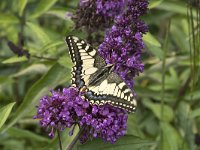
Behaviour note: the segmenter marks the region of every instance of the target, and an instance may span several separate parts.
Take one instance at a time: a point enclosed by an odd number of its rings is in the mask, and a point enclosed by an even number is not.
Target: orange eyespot
[[[80,90],[80,92],[87,92],[88,90],[89,89],[85,86],[83,86]]]

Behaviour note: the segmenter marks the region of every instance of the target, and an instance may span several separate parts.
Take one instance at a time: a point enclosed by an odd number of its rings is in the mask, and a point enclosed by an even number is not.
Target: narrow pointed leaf
[[[0,119],[1,117],[0,122],[0,128],[1,128],[9,116],[10,113],[12,109],[15,104],[15,102],[8,104],[0,109]]]
[[[30,17],[31,18],[36,18],[40,16],[51,8],[57,1],[58,0],[40,0],[34,11]]]

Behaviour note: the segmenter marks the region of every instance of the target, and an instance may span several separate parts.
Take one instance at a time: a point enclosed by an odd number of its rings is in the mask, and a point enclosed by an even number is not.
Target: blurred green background
[[[143,61],[145,65],[145,70],[140,76],[135,78],[135,90],[137,94],[138,103],[138,108],[135,114],[129,114],[127,135],[119,140],[114,145],[102,142],[102,140],[97,139],[82,145],[77,144],[75,149],[107,149],[118,150],[122,149],[139,150],[196,150],[200,149],[200,120],[200,99],[199,62],[200,33],[199,28],[195,27],[200,22],[200,16],[196,15],[196,11],[191,9],[187,10],[187,1],[181,0],[150,0],[149,13],[143,17],[145,21],[149,26],[150,32],[143,38],[146,46],[143,55]],[[38,103],[41,96],[49,93],[49,88],[56,88],[65,87],[70,85],[70,72],[72,65],[64,39],[66,35],[73,34],[83,38],[87,36],[85,32],[81,30],[74,30],[74,23],[65,12],[75,12],[78,0],[1,0],[0,5],[0,150],[13,150],[58,149],[58,138],[50,139],[47,132],[39,126],[37,120],[32,119],[36,111],[35,107]],[[8,41],[14,43],[30,53],[29,59],[25,56],[19,57],[11,51],[8,45]],[[69,129],[62,133],[62,143],[64,148],[71,142],[74,137],[68,136]],[[194,29],[191,25],[191,10],[193,14]],[[196,36],[196,45],[189,41]],[[188,11],[190,15],[190,19],[188,19]]]

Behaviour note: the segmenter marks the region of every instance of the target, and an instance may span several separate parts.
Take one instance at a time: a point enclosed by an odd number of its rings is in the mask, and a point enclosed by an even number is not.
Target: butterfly
[[[130,89],[122,79],[119,75],[114,72],[114,64],[106,64],[105,60],[101,57],[97,50],[95,49],[89,44],[75,36],[66,36],[66,42],[68,46],[71,58],[74,65],[72,68],[72,86],[79,88],[79,90],[85,90],[84,98],[90,102],[90,104],[102,105],[106,103],[126,110],[129,112],[135,111],[137,103]]]

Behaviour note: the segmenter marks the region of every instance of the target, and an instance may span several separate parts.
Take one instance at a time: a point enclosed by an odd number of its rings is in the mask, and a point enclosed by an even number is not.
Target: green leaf
[[[53,41],[51,41],[43,46],[40,50],[41,53],[47,51],[49,49],[55,48],[57,46],[65,44],[64,43],[64,41],[59,41],[61,40],[57,41],[51,42]]]
[[[10,127],[16,123],[17,121],[28,113],[35,108],[36,103],[40,100],[38,99],[50,90],[49,89],[54,87],[57,86],[58,82],[63,78],[66,76],[66,69],[60,65],[56,63],[56,64],[52,66],[50,70],[44,75],[34,84],[33,84],[31,88],[30,88],[25,96],[23,101],[14,114],[14,116],[10,123],[8,125],[4,130],[5,131]]]
[[[127,150],[131,149],[136,150],[141,148],[148,147],[152,145],[156,144],[156,142],[153,142],[149,140],[139,138],[135,136],[130,135],[126,135],[126,136],[119,138],[115,144],[112,144],[104,142],[102,139],[95,139],[90,142],[88,142],[82,145],[78,145],[78,150],[93,150],[95,147],[95,150],[100,150],[104,149],[109,150],[118,150],[127,149]]]
[[[21,138],[28,139],[41,142],[45,142],[49,143],[50,141],[50,139],[45,138],[41,136],[27,130],[19,129],[20,128],[10,127],[12,128],[8,129],[7,134],[9,134],[12,138],[16,137],[14,138]]]
[[[160,59],[163,59],[163,51],[160,47],[154,46],[150,44],[145,42],[145,46],[146,45],[148,50],[155,56]]]
[[[15,22],[15,24],[19,23],[19,19],[16,17],[10,14],[6,14],[0,13],[0,21],[1,25],[4,24],[14,24]]]
[[[138,96],[139,97],[148,98],[157,99],[155,100],[160,101],[161,99],[161,95],[157,93],[159,92],[154,90],[153,90],[148,87],[142,87],[138,85],[135,85],[135,90]],[[174,94],[168,93],[166,93],[164,99],[165,102],[174,102],[172,101],[176,98]],[[145,79],[149,77],[145,76],[144,79],[145,77]]]
[[[144,42],[149,44],[153,46],[160,47],[161,47],[161,45],[159,41],[151,34],[149,32],[146,34],[144,34],[143,38]]]
[[[187,39],[186,40],[187,35],[185,34],[181,28],[183,27],[180,27],[183,26],[184,24],[183,22],[183,25],[181,24],[181,26],[179,26],[176,25],[178,24],[172,23],[171,28],[170,26],[171,30],[170,32],[171,36],[171,40],[173,40],[177,46],[178,46],[181,51],[183,51],[187,52],[189,48],[189,43]]]
[[[144,39],[145,44],[150,52],[154,55],[161,59],[163,58],[163,50],[161,49],[161,45],[159,41],[152,35],[149,33],[145,34],[143,37],[143,41]]]
[[[49,37],[39,25],[38,27],[38,25],[31,22],[28,22],[26,23],[29,28],[30,28],[34,35],[35,34],[37,36],[38,40],[42,41],[42,43],[47,44],[45,43],[50,43],[50,41]]]
[[[0,128],[1,128],[7,119],[12,109],[15,104],[15,102],[8,104],[0,109],[0,119],[1,117],[0,122]]]
[[[190,113],[190,117],[192,118],[199,117],[200,115],[200,108],[198,108],[194,110]]]
[[[191,131],[187,129],[189,124],[188,123],[190,122],[188,122],[190,118],[189,117],[191,111],[190,109],[190,105],[184,101],[180,101],[178,105],[176,107],[176,111],[175,109],[177,123],[179,128],[183,129],[185,132],[186,130]],[[192,131],[192,128],[191,129]]]
[[[151,9],[158,6],[159,5],[164,1],[162,0],[150,0],[149,3],[150,1],[149,6],[150,10]]]
[[[29,60],[24,56],[20,57],[16,56],[12,56],[14,57],[11,57],[3,61],[2,60],[2,64],[6,64],[15,63],[23,62]]]
[[[30,17],[30,18],[34,19],[32,18],[36,18],[40,16],[51,8],[57,1],[58,0],[40,0],[40,1],[36,7],[34,11]]]
[[[178,62],[180,62],[186,59],[184,58],[186,57],[180,56],[172,57],[174,56],[167,58],[166,61],[166,70],[170,68],[169,67],[173,66],[177,66],[178,64]],[[147,74],[154,72],[158,72],[162,70],[162,62],[160,61],[157,63],[156,63],[153,65],[147,70],[146,71]]]
[[[161,111],[162,107],[161,104],[155,104],[151,102],[148,100],[144,100],[143,102],[145,106],[147,106],[151,111],[152,109],[152,111],[157,118],[164,121],[169,122],[173,120],[174,116],[174,114],[172,108],[167,105],[164,105],[163,108],[163,116],[161,116]]]
[[[18,3],[19,15],[22,16],[25,8],[28,1],[26,0],[19,0]]]
[[[162,150],[179,150],[183,148],[181,148],[182,140],[176,129],[174,129],[171,125],[167,123],[162,122],[160,123],[163,134],[164,135],[163,140]]]
[[[136,120],[136,115],[135,114],[131,114],[128,116],[127,129],[127,134],[129,134],[130,136],[130,134],[138,137],[142,137],[142,134],[139,128],[139,126]]]
[[[50,10],[49,10],[45,13],[48,14],[53,15],[62,19],[67,20],[65,19],[70,19],[66,14],[66,9],[52,9]]]
[[[18,77],[30,74],[36,73],[40,73],[41,74],[46,72],[47,71],[47,67],[43,64],[34,64],[32,65],[31,65],[28,67],[24,69],[13,75],[13,77]]]
[[[176,119],[177,123],[176,124],[176,128],[177,126],[180,132],[181,130],[181,135],[184,135],[184,142],[180,145],[182,145],[181,148],[182,150],[186,150],[195,149],[194,141],[195,137],[195,135],[193,131],[193,124],[194,126],[193,119],[195,118],[191,118],[191,108],[190,104],[184,101],[181,101],[178,105],[175,110],[176,115]]]
[[[178,1],[180,2],[177,1],[176,3],[168,1],[163,1],[159,6],[158,4],[157,8],[171,12],[177,13],[185,15],[187,15],[187,7],[184,6],[186,6],[185,3]]]
[[[66,55],[65,55],[61,57],[60,57],[58,61],[59,64],[69,69],[71,69],[73,65],[73,64],[70,57]]]
[[[12,150],[14,148],[16,150],[24,150],[24,142],[22,141],[25,141],[21,139],[21,141],[19,138],[19,140],[11,138],[7,139],[1,142],[1,146],[2,146],[4,150],[6,148],[8,150]]]
[[[200,97],[200,93],[199,90],[197,90],[190,93],[187,93],[184,98],[185,99],[188,101],[199,101]],[[192,97],[191,98],[191,96],[192,96]]]

